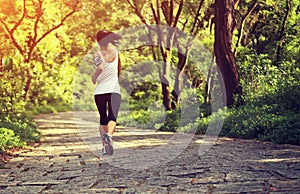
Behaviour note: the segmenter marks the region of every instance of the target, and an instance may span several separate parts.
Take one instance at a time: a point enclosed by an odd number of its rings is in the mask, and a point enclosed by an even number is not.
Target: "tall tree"
[[[221,84],[223,95],[224,103],[228,106],[234,105],[234,95],[242,95],[242,89],[240,85],[240,79],[237,68],[234,54],[232,44],[232,39],[233,33],[235,26],[234,9],[238,0],[215,0],[215,9],[214,13],[215,15],[215,35],[214,50],[216,58],[217,65],[220,71],[224,84]]]

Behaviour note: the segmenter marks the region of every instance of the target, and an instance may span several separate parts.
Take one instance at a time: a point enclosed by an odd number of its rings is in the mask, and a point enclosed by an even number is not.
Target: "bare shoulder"
[[[115,49],[110,49],[110,53],[115,55],[116,54],[119,52]]]
[[[117,50],[113,49],[109,49],[108,51],[107,49],[107,54],[106,52],[104,57],[107,62],[109,62],[109,63],[114,61],[116,57],[117,52],[118,54]]]

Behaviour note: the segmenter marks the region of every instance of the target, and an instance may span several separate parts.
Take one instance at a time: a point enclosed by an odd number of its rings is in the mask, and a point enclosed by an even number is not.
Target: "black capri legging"
[[[107,125],[109,121],[114,121],[116,122],[118,114],[121,101],[121,95],[116,93],[109,93],[107,94],[98,94],[94,96],[96,105],[99,113],[100,115],[100,125]]]

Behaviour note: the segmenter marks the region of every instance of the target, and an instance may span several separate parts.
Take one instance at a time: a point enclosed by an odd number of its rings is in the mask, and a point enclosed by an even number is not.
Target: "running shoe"
[[[104,149],[106,153],[106,154],[111,155],[112,155],[114,151],[113,148],[112,144],[112,140],[109,134],[107,133],[106,132],[103,136],[103,139]]]

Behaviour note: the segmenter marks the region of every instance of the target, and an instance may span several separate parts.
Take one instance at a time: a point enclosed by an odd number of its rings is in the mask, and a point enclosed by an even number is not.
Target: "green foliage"
[[[244,92],[243,97],[245,101],[245,105],[240,107],[229,109],[227,115],[221,135],[239,138],[255,139],[271,141],[275,143],[287,143],[300,145],[300,129],[299,116],[300,104],[299,100],[300,96],[300,68],[294,61],[277,64],[272,63],[267,54],[257,54],[255,50],[245,48],[240,50],[237,59],[239,66],[239,70],[241,77],[241,81]]]
[[[299,103],[297,99],[288,98],[289,92],[293,86],[291,88],[283,91],[288,91],[280,94],[268,97],[264,97],[259,101],[255,101],[249,102],[244,106],[222,110],[207,117],[198,119],[196,134],[203,134],[207,133],[208,125],[216,118],[224,117],[225,119],[220,135],[235,138],[256,139],[265,141],[269,141],[280,144],[286,144],[284,143],[300,145],[300,124]],[[300,95],[299,90],[292,94],[299,99]],[[285,96],[285,100],[277,101],[276,98],[281,98],[278,96]]]
[[[279,110],[282,111],[292,111],[296,113],[298,113],[300,109],[300,104],[299,100],[300,94],[300,68],[294,70],[295,73],[297,73],[294,78],[291,73],[287,76],[282,75],[282,79],[279,80],[278,83],[277,87],[271,92],[266,94],[260,98],[258,100],[258,105],[262,104],[273,105],[271,104],[276,104]]]
[[[132,112],[127,114],[128,124],[132,126],[139,126],[139,122],[128,123],[133,120],[147,123],[149,118],[153,118],[159,115],[163,115],[161,125],[159,128],[172,131],[188,131],[196,128],[196,134],[205,134],[210,123],[215,121],[219,118],[226,118],[221,134],[232,137],[241,138],[265,140],[277,143],[289,143],[299,145],[299,111],[300,109],[299,102],[300,95],[299,62],[299,1],[294,0],[286,1],[271,0],[266,2],[258,2],[258,6],[254,9],[250,16],[246,19],[242,34],[241,45],[236,49],[237,64],[243,89],[243,97],[245,104],[242,106],[218,111],[209,115],[210,106],[201,101],[199,116],[195,121],[191,120],[180,127],[178,123],[182,116],[179,112],[163,113],[159,111],[151,111],[147,110]],[[254,1],[240,1],[238,10],[240,14],[237,25],[241,25],[241,16],[245,16]],[[206,28],[198,33],[205,36],[204,43],[213,43]],[[199,61],[199,55],[191,53],[190,60],[194,64],[193,60]],[[195,72],[191,66],[187,66],[185,71],[188,75]],[[143,100],[135,106],[148,107]],[[206,93],[201,91],[199,96],[202,98]],[[141,91],[138,96],[144,96],[145,92]],[[291,7],[287,15],[288,6]],[[190,16],[184,15],[183,19]],[[284,16],[288,16],[286,21]],[[238,37],[234,37],[235,42]],[[212,44],[206,46],[210,48]],[[203,75],[196,75],[200,77]]]
[[[21,141],[19,136],[16,136],[13,130],[5,128],[0,128],[0,153],[4,152],[5,150],[10,149],[14,147],[19,148],[25,146],[25,142],[23,142]]]
[[[251,139],[255,139],[271,141],[275,143],[287,143],[291,144],[300,145],[300,125],[299,121],[300,115],[291,111],[279,112],[277,107],[265,105],[266,106],[260,106],[248,105],[237,109],[233,109],[229,111],[228,116],[223,127],[222,135],[225,135],[230,137]]]
[[[73,87],[73,110],[76,111],[87,111],[96,110],[96,108],[94,100],[94,96],[95,84],[94,86],[91,80],[94,70],[95,72],[94,65],[92,55],[93,54],[86,54],[82,59],[76,73],[75,72]]]
[[[120,112],[119,115],[118,119],[118,123],[123,126],[134,127],[144,129],[149,129],[158,130],[164,123],[166,112],[162,111],[157,111],[149,109],[145,111],[143,110],[138,111],[134,111]]]
[[[134,66],[126,71],[121,77],[121,86],[123,86],[122,93],[122,101],[123,107],[120,109],[127,112],[120,114],[118,121],[121,125],[132,126],[141,128],[152,129],[158,129],[162,124],[165,114],[163,110],[161,96],[161,92],[160,83],[155,81],[155,75],[159,72],[151,70],[152,65],[147,64],[143,64]]]
[[[176,110],[178,111],[173,111],[167,112],[166,117],[164,123],[159,129],[159,130],[164,131],[175,132],[177,131],[179,126],[180,118],[181,113],[180,110]]]
[[[8,115],[10,116],[1,116],[0,119],[0,127],[9,129],[13,130],[16,136],[19,136],[22,141],[31,142],[38,142],[40,138],[40,133],[37,128],[36,124],[31,120],[24,116],[12,115]]]
[[[26,145],[26,143],[31,142],[39,142],[40,140],[40,133],[37,128],[36,124],[31,120],[23,116],[11,115],[8,116],[2,115],[0,117],[0,153],[2,150],[2,152],[13,147],[22,147]]]
[[[135,111],[146,110],[155,102],[159,101],[160,99],[159,87],[158,83],[153,83],[149,81],[145,81],[147,82],[140,83],[134,88],[130,95],[131,98],[129,100],[129,108],[131,111]]]
[[[189,62],[183,71],[194,86],[199,87],[199,118],[187,119],[183,123],[179,123],[183,115],[180,111],[168,112],[164,111],[162,106],[159,69],[161,64],[154,64],[150,62],[142,62],[152,60],[152,53],[150,47],[131,48],[126,51],[128,45],[132,46],[135,39],[126,42],[122,52],[123,71],[120,78],[122,89],[122,99],[121,110],[126,112],[120,113],[119,123],[124,125],[171,131],[186,131],[196,128],[198,134],[204,134],[210,122],[219,117],[227,117],[221,134],[234,137],[253,138],[281,143],[288,143],[299,144],[299,131],[300,89],[299,82],[300,70],[299,1],[295,0],[286,1],[268,0],[259,4],[245,22],[242,40],[236,51],[237,63],[243,89],[244,106],[220,111],[211,115],[211,106],[205,103],[205,79],[210,68],[210,56],[200,45],[194,45],[189,56]],[[1,42],[0,55],[0,108],[1,118],[1,149],[9,148],[6,142],[15,146],[21,145],[23,141],[38,141],[39,133],[32,122],[24,117],[11,116],[21,114],[27,116],[33,114],[71,110],[73,104],[73,110],[96,110],[93,98],[94,86],[91,82],[91,76],[94,70],[91,55],[96,49],[93,45],[96,32],[100,29],[104,29],[116,31],[141,24],[139,17],[135,15],[127,1],[106,0],[100,1],[81,1],[74,14],[61,26],[43,38],[29,54],[28,52],[35,37],[34,25],[37,20],[37,38],[59,22],[58,17],[60,18],[71,10],[73,1],[56,2],[47,0],[43,2],[43,14],[39,21],[36,17],[39,13],[36,1],[27,5],[27,14],[22,23],[14,33],[15,39],[26,54],[20,54],[20,50],[13,45],[4,25],[0,24],[0,38]],[[205,1],[200,13],[199,24],[195,33],[203,45],[212,52],[214,39],[211,27],[213,18],[212,1]],[[13,18],[19,18],[22,14],[22,2],[3,0],[0,17],[10,27],[15,25]],[[184,7],[178,23],[179,28],[190,34],[199,1],[185,1]],[[239,2],[237,13],[237,28],[241,23],[241,17],[247,13],[253,1],[246,0]],[[136,3],[148,22],[154,23],[153,17],[147,13],[151,13],[150,1]],[[172,57],[172,62],[176,63],[176,57]],[[25,62],[30,53],[31,59]],[[290,8],[287,15],[288,6],[290,2]],[[190,113],[184,112],[188,118]],[[286,22],[284,16],[288,16]],[[235,36],[233,41],[238,40]],[[29,92],[25,93],[26,88]]]
[[[263,95],[266,93],[270,93],[276,86],[279,79],[280,71],[277,67],[271,64],[271,61],[266,54],[257,54],[255,50],[250,48],[242,48],[238,50],[237,61],[239,72],[241,79],[241,83],[243,90],[245,100],[252,99]]]
[[[219,117],[225,117],[225,122],[219,135],[236,138],[252,139],[256,139],[265,141],[269,141],[280,144],[289,144],[300,145],[300,114],[292,112],[293,111],[278,112],[278,108],[271,106],[257,106],[250,104],[239,108],[231,109],[215,113],[207,117],[198,120],[196,134],[204,134],[207,132],[208,126],[214,118]]]
[[[10,71],[9,71],[0,72],[0,113],[19,112],[24,112],[25,102],[21,100],[23,98],[24,94],[23,87],[24,85],[22,81],[22,77]]]
[[[164,113],[164,118],[161,112],[139,111],[131,113],[132,117],[127,117],[127,121],[139,121],[147,123],[149,120],[149,113],[152,119],[161,114],[160,127],[157,129],[169,131],[190,131],[196,129],[196,134],[205,134],[212,131],[207,131],[210,124],[217,121],[221,118],[224,118],[224,123],[220,135],[237,138],[254,139],[269,141],[280,144],[285,143],[300,145],[300,112],[300,104],[299,100],[300,96],[300,69],[291,63],[280,64],[286,68],[279,68],[271,64],[271,61],[264,55],[253,56],[248,52],[250,56],[247,60],[238,59],[243,62],[240,67],[240,71],[243,79],[245,105],[228,109],[220,110],[208,116],[200,113],[208,109],[202,109],[199,113],[199,117],[194,121],[190,120],[186,123],[179,123],[183,116],[180,111]],[[140,126],[135,123],[130,122],[131,126]],[[147,126],[154,128],[154,124]],[[201,104],[200,107],[205,106]],[[188,118],[190,116],[184,115]]]

